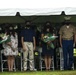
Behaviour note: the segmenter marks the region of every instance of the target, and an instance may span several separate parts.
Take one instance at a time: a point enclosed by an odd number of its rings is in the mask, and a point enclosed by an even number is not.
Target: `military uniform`
[[[73,68],[72,67],[73,62],[74,64],[73,57],[73,48],[74,40],[74,36],[76,33],[75,27],[74,26],[70,24],[71,25],[65,25],[60,28],[59,34],[61,35],[62,41],[63,54],[64,60],[64,68],[65,70]],[[67,59],[68,57],[69,55],[69,59]]]

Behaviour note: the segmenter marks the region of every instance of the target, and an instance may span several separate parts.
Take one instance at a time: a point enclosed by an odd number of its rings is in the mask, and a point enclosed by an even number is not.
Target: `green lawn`
[[[0,72],[0,75],[76,75],[76,70],[72,71],[41,71],[31,72],[27,71],[29,72]]]

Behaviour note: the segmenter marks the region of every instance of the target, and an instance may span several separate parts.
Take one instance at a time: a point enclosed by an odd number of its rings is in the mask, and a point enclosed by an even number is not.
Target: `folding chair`
[[[7,62],[7,60],[3,53],[4,51],[5,50],[1,50],[1,69],[2,73],[3,71],[8,69]],[[16,70],[15,61],[14,63],[14,67],[13,68],[15,72]]]
[[[63,52],[62,48],[59,48],[60,56],[60,70],[64,70],[64,61],[63,56]],[[73,62],[72,68],[74,71],[74,64]],[[68,58],[69,58],[69,57],[68,56]]]
[[[74,55],[73,53],[75,59],[76,57],[76,49],[75,47],[73,51]],[[72,65],[75,66],[75,63]],[[74,61],[75,61],[75,60],[74,59]]]
[[[42,56],[42,48],[39,48],[40,54],[40,70],[42,71],[44,68],[45,70],[44,59]],[[54,70],[55,69],[54,66],[54,57],[52,57],[52,61],[51,64],[52,64],[51,68]]]
[[[36,70],[39,70],[40,68],[39,64],[40,66],[40,60],[39,62],[40,58],[40,53],[38,49],[37,48],[34,52],[34,66]]]
[[[56,48],[56,68],[59,69],[60,69],[60,55],[59,48]]]
[[[76,57],[76,49],[75,47],[73,52],[75,57]]]
[[[20,52],[21,60],[21,71],[23,71],[24,70],[23,65],[23,52],[22,48],[20,48]]]
[[[17,59],[16,62],[16,68],[21,71],[22,71],[23,67],[22,68],[23,64],[23,61],[22,63],[23,59],[23,52],[21,47],[19,47],[18,50],[18,57],[15,59]]]

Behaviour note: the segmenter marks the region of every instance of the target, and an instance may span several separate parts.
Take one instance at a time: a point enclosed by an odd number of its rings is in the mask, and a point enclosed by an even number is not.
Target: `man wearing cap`
[[[31,24],[30,21],[28,21],[24,24],[26,24],[26,27],[22,30],[21,35],[21,39],[23,50],[23,56],[24,62],[22,63],[24,63],[23,67],[25,72],[27,69],[27,58],[29,54],[29,60],[30,64],[29,62],[30,68],[30,70],[33,71],[34,69],[34,51],[36,47],[35,35],[35,31],[31,28]]]
[[[64,70],[71,70],[72,68],[72,66],[74,62],[73,57],[74,59],[73,54],[73,48],[75,44],[76,38],[76,28],[71,24],[70,20],[65,20],[62,27],[61,27],[59,32],[60,36],[60,46],[61,46],[63,50],[64,64]],[[68,59],[68,57],[69,57],[69,58]]]

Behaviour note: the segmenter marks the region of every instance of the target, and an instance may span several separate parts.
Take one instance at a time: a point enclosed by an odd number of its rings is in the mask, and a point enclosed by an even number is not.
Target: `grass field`
[[[72,71],[41,71],[31,72],[27,71],[29,72],[0,72],[0,75],[76,75],[76,70]]]

